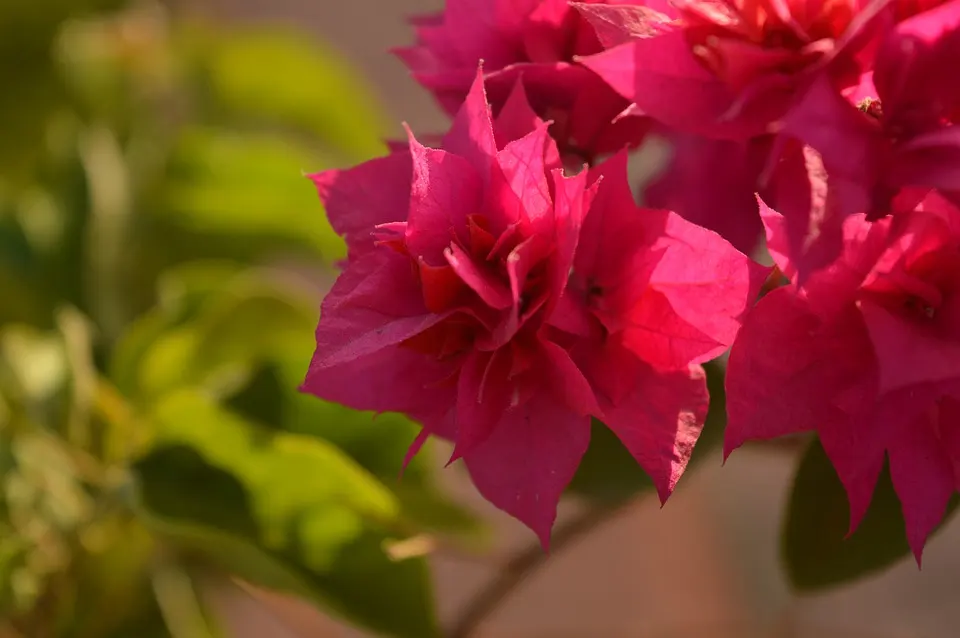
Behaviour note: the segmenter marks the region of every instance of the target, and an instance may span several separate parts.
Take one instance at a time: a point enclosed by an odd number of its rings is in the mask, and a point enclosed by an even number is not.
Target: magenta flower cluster
[[[902,504],[908,538],[917,558],[960,481],[960,126],[960,0],[449,0],[443,13],[415,18],[416,44],[396,52],[454,121],[432,148],[412,135],[388,155],[355,167],[312,175],[331,223],[350,248],[341,275],[323,302],[314,357],[302,389],[359,410],[402,412],[424,426],[408,458],[432,435],[449,440],[488,501],[527,524],[547,546],[558,503],[588,446],[593,417],[607,425],[647,472],[665,501],[683,473],[704,423],[708,401],[702,364],[728,351],[726,454],[746,441],[815,430],[849,495],[852,531],[864,515],[885,462]],[[628,153],[655,138],[671,150],[663,169],[643,186],[638,207],[627,178]],[[773,268],[753,261],[760,254],[772,256]]]

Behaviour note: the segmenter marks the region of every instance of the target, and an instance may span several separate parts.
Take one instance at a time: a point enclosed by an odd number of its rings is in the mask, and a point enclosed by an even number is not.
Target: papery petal
[[[548,321],[549,325],[567,333],[582,337],[601,336],[599,324],[581,300],[569,291],[563,294]]]
[[[504,104],[494,120],[493,126],[498,149],[502,148],[510,142],[517,140],[535,131],[543,122],[530,105],[522,78],[521,76],[513,85]]]
[[[463,363],[459,378],[456,414],[458,433],[455,447],[450,462],[470,454],[488,439],[505,411],[511,407],[514,390],[508,378],[512,362],[507,348],[490,352],[473,350]]]
[[[587,176],[584,172],[572,177],[565,177],[560,169],[552,171],[555,197],[553,237],[556,252],[550,267],[550,297],[549,308],[550,310],[562,294],[573,266],[584,220],[597,192],[596,185],[587,188]]]
[[[601,402],[605,423],[617,436],[653,481],[662,504],[670,496],[685,469],[705,421],[709,401],[703,370],[698,367],[672,372],[660,372],[638,361],[627,373],[633,387],[615,402],[608,400]],[[604,365],[598,360],[594,365]]]
[[[852,182],[832,181],[820,157],[813,148],[796,146],[785,154],[777,167],[772,185],[766,190],[776,203],[776,207],[785,220],[791,265],[797,274],[797,281],[802,284],[813,272],[828,265],[838,257],[842,248],[842,229],[845,218],[850,214],[842,204],[847,193],[843,186]],[[859,210],[865,210],[868,203],[865,199]]]
[[[324,368],[347,362],[399,343],[424,331],[443,319],[444,315],[430,313],[425,307],[420,289],[406,258],[391,251],[376,251],[365,255],[354,262],[342,273],[325,299],[316,333],[318,349],[310,368]]]
[[[455,403],[456,395],[453,377],[459,364],[457,360],[440,360],[401,346],[393,346],[334,366],[322,367],[311,365],[299,390],[326,400],[342,404],[357,410],[404,413],[419,419],[447,409]],[[322,352],[318,351],[314,358],[322,357]]]
[[[727,367],[726,381],[728,422],[724,447],[726,455],[749,439],[766,439],[816,429],[843,428],[854,409],[838,407],[853,397],[869,396],[860,388],[871,386],[874,367],[872,347],[859,314],[852,308],[824,323],[791,288],[779,288],[767,294],[748,315],[732,347]]]
[[[557,401],[566,404],[569,409],[580,416],[595,416],[599,418],[604,418],[592,388],[582,372],[577,366],[567,351],[552,342],[545,341],[540,344],[544,358],[544,368],[546,375],[550,380],[550,386],[555,389]]]
[[[891,171],[901,183],[940,189],[944,191],[960,191],[960,125],[953,125],[914,138],[901,146],[892,166]]]
[[[812,310],[823,317],[829,317],[839,312],[843,313],[856,298],[861,287],[878,265],[878,261],[888,249],[891,235],[891,222],[889,218],[870,223],[862,214],[848,217],[843,223],[842,236],[843,251],[839,258],[827,268],[812,274],[803,285],[803,292]],[[771,219],[775,213],[770,211]]]
[[[424,303],[427,309],[433,313],[442,313],[453,308],[461,296],[464,286],[463,282],[452,267],[448,265],[438,266],[431,266],[420,259],[417,265]]]
[[[734,102],[728,86],[695,60],[682,30],[676,29],[657,36],[637,39],[598,54],[578,59],[580,63],[595,72],[621,95],[638,105],[641,110],[665,124],[688,132],[729,139],[743,139],[762,132],[762,128],[740,122],[722,122],[721,118]]]
[[[343,236],[351,251],[365,251],[373,248],[373,240],[370,235],[376,225],[407,220],[407,208],[402,204],[410,199],[410,178],[413,170],[411,155],[405,150],[387,156],[369,161],[347,170],[329,170],[308,176],[315,184],[331,225],[338,234]]]
[[[478,70],[474,81],[463,105],[458,112],[448,132],[443,139],[443,149],[468,160],[485,182],[489,181],[490,166],[496,155],[497,151],[492,118],[484,86],[482,65]]]
[[[567,47],[568,32],[564,27],[571,14],[567,0],[540,0],[538,4],[526,18],[524,33],[524,49],[529,60],[536,63],[549,63],[561,61],[560,57]]]
[[[863,302],[860,307],[878,359],[880,378],[880,392],[887,392],[918,384],[941,382],[960,378],[960,342],[951,342],[934,333],[930,327],[920,325],[869,302]]]
[[[531,133],[506,145],[496,158],[514,192],[522,202],[526,219],[540,232],[553,221],[548,213],[552,207],[552,203],[545,164],[545,155],[549,137],[546,124],[541,124]]]
[[[627,178],[628,153],[620,152],[590,171],[589,180],[595,183],[602,177],[583,224],[575,257],[575,269],[605,288],[616,287],[636,280],[633,272],[638,251],[648,252],[650,248],[664,232],[667,215],[666,211],[652,210],[638,210]],[[658,256],[650,255],[647,275],[651,272]]]
[[[672,149],[672,158],[663,171],[645,189],[644,202],[647,206],[675,211],[687,220],[715,231],[729,241],[738,249],[749,254],[757,245],[761,231],[755,198],[762,160],[751,143],[725,140],[713,140],[697,135],[670,132],[669,139]]]
[[[911,37],[928,44],[932,44],[943,38],[943,34],[960,29],[960,0],[951,0],[929,8],[899,23],[896,29],[897,38]]]
[[[637,38],[652,37],[662,33],[670,27],[670,23],[676,13],[672,6],[664,2],[659,7],[651,6],[655,3],[645,2],[645,6],[635,5],[616,5],[600,3],[570,2],[571,6],[578,10],[594,29],[602,45],[607,49],[629,42]]]
[[[458,276],[487,304],[496,309],[507,309],[514,301],[511,292],[501,279],[489,270],[480,265],[456,243],[450,245],[445,253],[445,257]]]
[[[890,472],[894,487],[901,501],[909,544],[919,565],[925,540],[942,520],[949,500],[958,486],[949,460],[942,448],[942,444],[937,435],[936,414],[929,414],[901,429],[889,448]]]
[[[767,205],[758,194],[756,198],[759,205],[760,217],[765,229],[767,250],[777,267],[788,280],[795,280],[797,272],[791,258],[791,250],[787,233],[786,223],[782,215]]]
[[[699,363],[715,358],[729,347],[720,343],[683,319],[675,311],[666,295],[655,289],[649,288],[644,291],[626,317],[626,322],[622,328],[623,346],[645,361],[660,368],[668,370],[683,369],[694,363]]]
[[[761,287],[769,275],[769,269],[761,266],[738,251],[717,234],[693,224],[672,213],[668,217],[665,231],[669,239],[664,240],[667,248],[652,275],[648,284],[664,295],[677,315],[715,341],[725,350],[732,343],[740,327],[744,315],[757,299]],[[715,351],[703,354],[706,360],[721,353]]]
[[[850,510],[848,536],[854,533],[866,514],[873,498],[875,487],[896,432],[906,425],[915,421],[929,402],[938,396],[927,389],[920,392],[910,391],[891,394],[881,398],[877,396],[876,379],[874,374],[870,380],[851,387],[843,393],[833,397],[830,407],[840,409],[841,420],[826,423],[819,428],[819,438],[847,493]]]
[[[821,74],[806,90],[799,102],[783,119],[784,132],[801,140],[816,150],[830,180],[845,180],[863,189],[847,202],[843,202],[839,212],[843,215],[864,212],[869,208],[869,190],[881,175],[881,162],[885,159],[883,134],[877,121],[872,121],[844,98],[838,91],[827,75]]]
[[[536,0],[516,0],[511,2],[503,0],[461,0],[448,3],[444,14],[445,34],[456,52],[458,60],[483,60],[493,68],[498,68],[512,61],[517,36],[522,19],[532,8]]]
[[[410,197],[410,210],[406,235],[406,244],[411,253],[424,259],[428,264],[437,266],[446,264],[443,252],[454,238],[466,236],[467,215],[479,210],[482,200],[482,184],[480,175],[470,162],[447,151],[422,147],[411,134],[410,139],[413,162],[413,178]]]
[[[572,478],[589,444],[591,419],[573,413],[541,392],[531,400],[502,414],[492,433],[483,445],[463,458],[475,485],[484,497],[497,507],[520,520],[537,533],[545,550],[549,547],[550,531],[556,518],[559,499]]]
[[[856,531],[867,512],[872,501],[876,485],[883,468],[885,457],[883,447],[876,433],[871,431],[869,422],[865,427],[851,419],[844,422],[838,422],[836,426],[824,428],[820,434],[821,443],[846,492],[849,506],[848,537]],[[866,448],[861,442],[870,442],[870,447]]]
[[[948,395],[941,398],[940,402],[939,435],[943,445],[943,449],[950,460],[952,465],[956,484],[960,490],[960,425],[960,384],[957,384]]]

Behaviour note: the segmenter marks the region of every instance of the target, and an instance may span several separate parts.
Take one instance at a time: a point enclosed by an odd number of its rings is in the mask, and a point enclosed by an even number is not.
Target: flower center
[[[883,115],[881,100],[867,97],[863,99],[857,106],[858,110],[876,120],[881,120]]]

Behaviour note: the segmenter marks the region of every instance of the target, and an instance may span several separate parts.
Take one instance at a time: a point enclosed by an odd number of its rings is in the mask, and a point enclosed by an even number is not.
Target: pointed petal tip
[[[732,453],[741,447],[744,441],[738,441],[726,435],[724,438],[722,454],[722,461],[721,465],[724,466]]]
[[[538,538],[540,541],[541,548],[545,558],[550,558],[550,533],[549,531],[545,534],[537,534]]]
[[[922,570],[922,562],[923,554],[927,537],[925,536],[917,536],[908,533],[908,544],[909,544],[914,558],[917,565],[918,570]]]
[[[430,434],[430,430],[425,426],[424,426],[413,441],[405,454],[399,474],[398,479],[401,479],[408,465],[412,461],[422,448]]]
[[[676,486],[676,480],[670,480],[667,484],[655,486],[660,504],[660,509],[664,508],[671,495],[674,493]]]
[[[450,467],[454,463],[464,457],[461,451],[460,446],[455,445],[455,447],[450,457],[443,467],[446,469]]]

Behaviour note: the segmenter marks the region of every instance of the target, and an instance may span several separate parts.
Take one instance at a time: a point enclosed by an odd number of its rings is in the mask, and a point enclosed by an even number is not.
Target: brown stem
[[[467,604],[447,634],[447,638],[470,638],[485,620],[530,576],[547,561],[548,555],[544,552],[539,543],[535,543],[512,556],[504,565],[497,576],[477,593]],[[621,510],[622,504],[612,506],[594,506],[568,521],[558,526],[552,535],[550,554],[555,556],[570,546],[577,540],[610,519]]]

